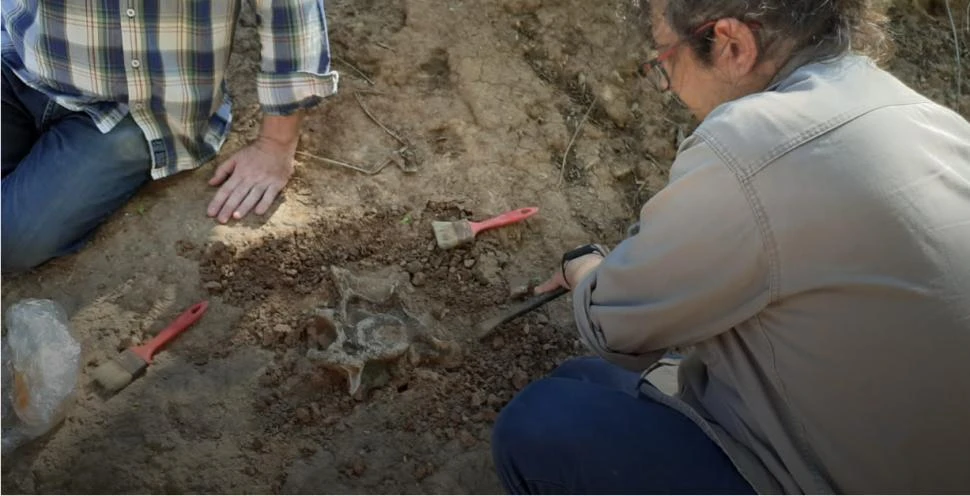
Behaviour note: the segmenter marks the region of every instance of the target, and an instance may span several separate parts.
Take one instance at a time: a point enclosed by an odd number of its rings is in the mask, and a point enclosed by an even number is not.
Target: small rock
[[[309,409],[305,407],[300,407],[295,410],[295,415],[297,419],[300,423],[305,424],[309,423],[311,419],[311,415]]]
[[[434,472],[434,466],[430,463],[424,463],[417,466],[414,471],[414,477],[419,481],[420,481],[426,478]]]
[[[531,291],[530,286],[527,282],[526,284],[510,285],[509,298],[514,300],[523,298],[527,296]]]
[[[502,404],[502,400],[497,396],[494,394],[489,394],[486,400],[487,404],[492,407],[499,406]]]
[[[420,272],[423,266],[420,262],[416,261],[412,261],[407,264],[406,269],[412,275]]]
[[[293,331],[292,327],[286,324],[280,324],[274,325],[274,332],[281,335],[285,335],[290,333]]]
[[[549,319],[547,315],[543,313],[539,312],[537,312],[535,318],[538,324],[543,325],[545,325],[549,323]]]
[[[463,263],[466,268],[472,268],[476,263],[476,259],[472,258],[467,258],[469,259],[465,259]]]
[[[437,246],[435,241],[432,241],[431,243],[430,241],[427,247],[427,251],[431,252],[435,250],[436,246]],[[426,264],[426,260],[425,258],[425,262]]]
[[[212,292],[218,292],[223,290],[223,285],[218,281],[209,281],[204,284],[205,289]]]
[[[472,394],[471,399],[471,407],[476,408],[480,407],[485,401],[481,392],[476,391]]]
[[[493,349],[494,350],[498,350],[504,347],[505,343],[504,344],[504,339],[500,336],[496,336],[492,341],[491,345]]]
[[[459,434],[459,440],[462,446],[467,449],[477,443],[477,439],[473,436],[466,430],[462,430]]]
[[[358,457],[351,464],[349,468],[352,476],[359,477],[364,473],[366,469],[366,465],[363,459]]]
[[[610,168],[611,173],[615,179],[619,180],[632,175],[633,173],[633,167],[628,164],[613,164]]]
[[[513,386],[516,390],[520,390],[524,388],[529,382],[529,378],[525,371],[521,369],[517,368],[513,372],[512,380],[511,381]]]
[[[533,13],[539,9],[542,3],[541,0],[506,0],[504,3],[504,8],[508,13],[517,15]]]
[[[426,281],[426,275],[422,272],[418,272],[413,275],[411,283],[415,286],[419,287],[424,285]]]
[[[483,255],[478,260],[473,272],[475,276],[482,284],[491,285],[498,285],[502,283],[502,279],[499,274],[500,270],[499,263],[495,256],[489,255]]]

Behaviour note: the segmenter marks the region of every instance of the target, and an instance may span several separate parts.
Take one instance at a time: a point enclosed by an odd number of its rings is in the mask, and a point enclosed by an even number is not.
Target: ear
[[[714,26],[714,41],[712,49],[712,62],[720,68],[735,78],[741,78],[752,72],[758,61],[759,49],[756,37],[751,27],[737,19],[725,18],[717,21]]]

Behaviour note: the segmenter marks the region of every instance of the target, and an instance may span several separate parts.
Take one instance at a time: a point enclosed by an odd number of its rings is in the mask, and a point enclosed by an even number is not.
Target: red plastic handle
[[[540,210],[536,207],[526,207],[504,213],[500,215],[481,222],[471,222],[473,234],[477,234],[482,231],[494,228],[501,227],[520,222],[538,213]]]
[[[138,355],[148,363],[151,363],[153,355],[158,351],[198,321],[203,315],[208,308],[209,302],[204,300],[189,308],[180,315],[172,323],[153,338],[143,345],[132,348],[132,351]]]

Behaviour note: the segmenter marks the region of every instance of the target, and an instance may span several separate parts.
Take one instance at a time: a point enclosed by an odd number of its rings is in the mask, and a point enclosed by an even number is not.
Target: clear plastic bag
[[[75,398],[80,367],[81,351],[79,343],[72,337],[66,313],[59,305],[49,300],[27,299],[13,305],[4,313],[4,326],[6,330],[2,343],[2,453],[6,455],[30,441],[45,434],[64,419]]]

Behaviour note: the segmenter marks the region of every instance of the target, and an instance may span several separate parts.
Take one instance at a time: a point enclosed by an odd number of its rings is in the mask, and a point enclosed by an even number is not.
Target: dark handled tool
[[[499,326],[540,307],[551,301],[552,301],[567,293],[570,290],[560,287],[554,290],[540,294],[514,307],[506,313],[500,315],[479,323],[476,329],[478,332],[478,339],[483,339],[488,336]]]

